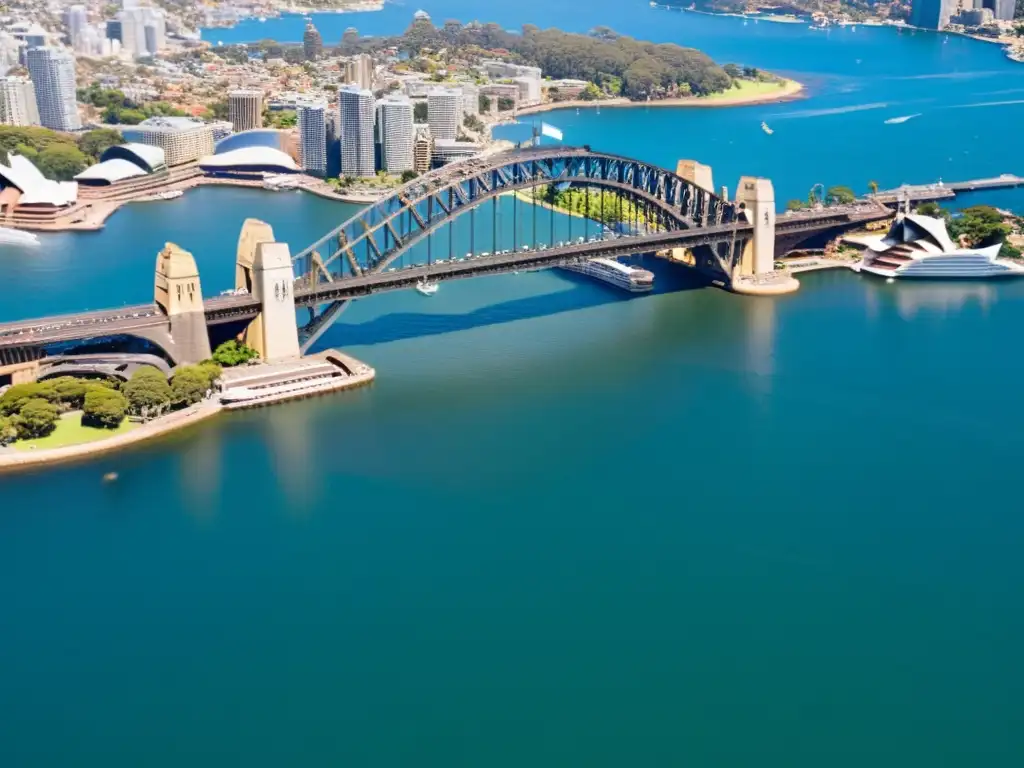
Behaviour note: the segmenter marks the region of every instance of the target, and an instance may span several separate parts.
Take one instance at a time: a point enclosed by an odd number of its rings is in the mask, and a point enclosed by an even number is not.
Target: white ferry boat
[[[913,214],[908,214],[897,219],[885,236],[857,238],[867,249],[867,255],[855,266],[855,270],[887,278],[982,279],[1001,277],[1024,276],[1024,267],[1012,261],[998,258],[1001,244],[978,248],[961,248],[950,239],[943,219]]]
[[[33,233],[11,228],[4,227],[0,227],[0,245],[39,246],[40,244],[38,237]]]
[[[614,259],[598,257],[587,261],[581,264],[565,266],[564,269],[594,278],[634,293],[648,292],[653,289],[654,275],[650,272],[640,268],[624,264]]]
[[[422,295],[427,296],[432,296],[437,293],[439,287],[438,283],[425,280],[421,280],[417,282],[415,289]]]
[[[264,177],[262,184],[263,189],[275,191],[291,190],[298,189],[301,183],[301,179],[299,176],[290,174],[280,174],[276,175],[268,175]]]
[[[181,190],[166,190],[161,192],[146,196],[137,199],[138,202],[166,201],[176,199],[180,197],[185,193]]]

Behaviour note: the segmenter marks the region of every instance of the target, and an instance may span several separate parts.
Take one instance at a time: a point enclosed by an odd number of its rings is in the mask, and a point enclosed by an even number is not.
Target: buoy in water
[[[103,475],[103,481],[107,483],[114,482],[118,480],[118,473],[114,472],[109,472]]]

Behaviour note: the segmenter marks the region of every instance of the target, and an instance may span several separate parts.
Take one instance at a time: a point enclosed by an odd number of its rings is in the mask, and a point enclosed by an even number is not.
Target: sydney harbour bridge
[[[153,303],[0,324],[0,373],[34,370],[52,345],[132,336],[153,342],[174,364],[208,358],[211,344],[242,334],[267,359],[307,351],[351,300],[386,291],[408,289],[421,280],[440,281],[573,264],[592,258],[660,252],[729,291],[749,292],[773,273],[775,258],[806,243],[819,244],[849,230],[892,215],[883,205],[868,202],[776,216],[773,187],[768,179],[742,176],[732,200],[711,190],[709,167],[680,162],[678,173],[637,160],[580,147],[535,147],[481,156],[426,173],[364,209],[295,255],[286,244],[275,241],[270,226],[250,219],[238,240],[235,293],[204,299],[193,256],[170,243],[157,257]],[[583,192],[574,216],[554,211],[535,190],[549,187]],[[704,168],[706,177],[683,169]]]

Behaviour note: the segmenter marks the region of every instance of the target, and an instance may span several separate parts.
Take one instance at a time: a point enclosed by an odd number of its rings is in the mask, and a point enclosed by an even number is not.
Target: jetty
[[[883,190],[870,194],[869,198],[886,205],[896,205],[902,202],[917,203],[953,199],[959,193],[980,190],[1003,189],[1024,186],[1024,177],[1012,174],[1002,174],[996,177],[982,178],[958,182],[945,182],[941,180],[935,183],[919,185],[903,185],[894,189]]]

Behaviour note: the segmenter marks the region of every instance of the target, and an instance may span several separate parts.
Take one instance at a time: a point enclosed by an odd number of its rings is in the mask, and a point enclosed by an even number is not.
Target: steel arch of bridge
[[[532,148],[477,158],[443,167],[413,180],[379,202],[364,209],[293,258],[296,276],[307,280],[307,285],[381,271],[419,242],[464,213],[504,193],[551,184],[570,184],[602,187],[619,192],[630,201],[640,205],[659,229],[684,229],[734,222],[739,214],[735,205],[660,167],[629,158],[578,148]]]

